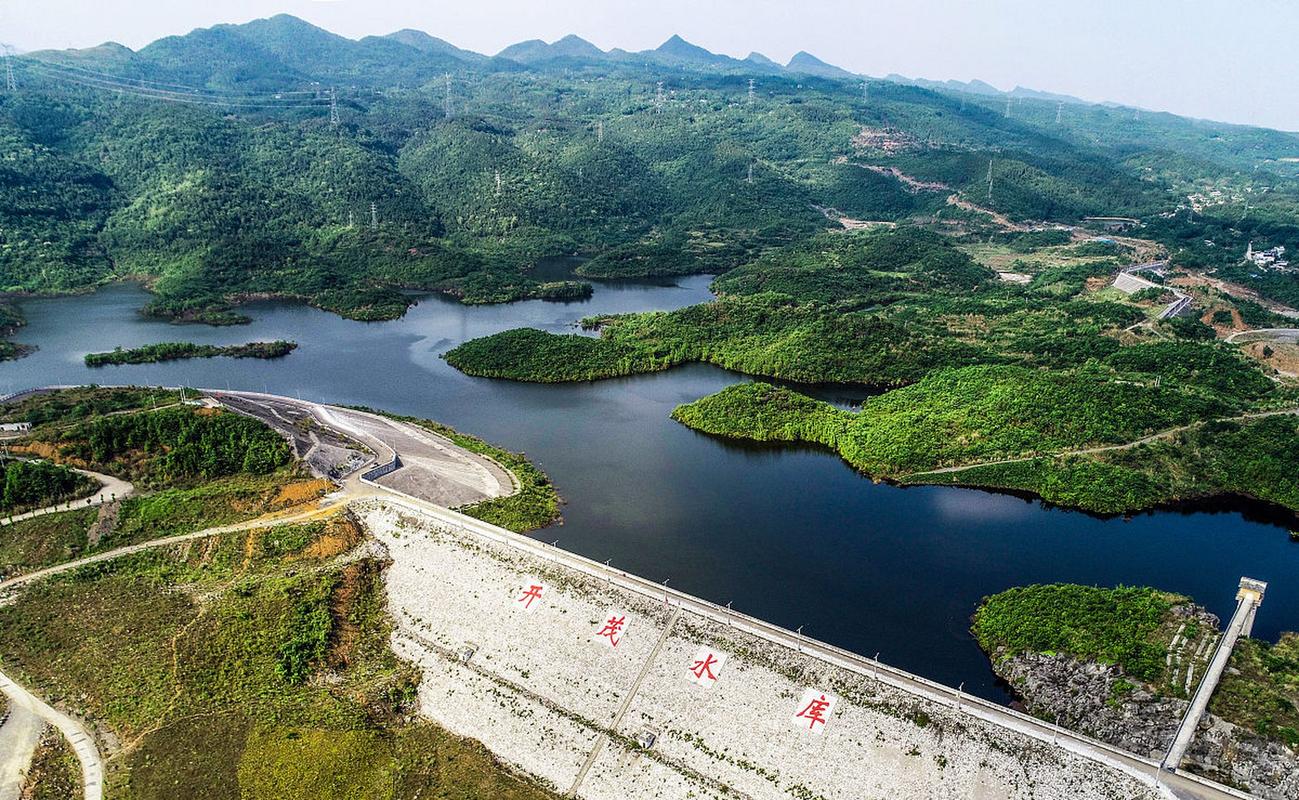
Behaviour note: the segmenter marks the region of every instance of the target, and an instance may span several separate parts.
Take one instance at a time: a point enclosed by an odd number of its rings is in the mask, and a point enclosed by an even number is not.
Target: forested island
[[[205,345],[182,342],[161,343],[126,349],[119,347],[112,351],[86,354],[84,361],[88,367],[97,367],[113,365],[144,364],[187,359],[220,357],[270,359],[284,357],[297,348],[296,342],[278,340],[267,342],[255,342],[226,346]]]
[[[998,673],[1020,696],[1030,713],[1138,753],[1160,753],[1167,748],[1213,652],[1221,621],[1187,597],[1143,587],[1101,587],[1055,584],[1016,587],[984,599],[973,617],[972,631]],[[1266,798],[1293,797],[1299,780],[1299,634],[1285,632],[1277,644],[1241,637],[1209,706],[1211,729],[1198,736],[1188,756],[1190,769]]]

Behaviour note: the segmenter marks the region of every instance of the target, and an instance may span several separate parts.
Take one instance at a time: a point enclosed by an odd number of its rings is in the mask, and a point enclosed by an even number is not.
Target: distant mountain
[[[966,82],[954,80],[939,81],[907,77],[895,74],[891,74],[885,77],[889,81],[942,91],[949,91],[991,97],[1009,97],[1075,104],[1089,104],[1089,102],[1073,96],[1036,90],[1018,86],[1007,92],[983,81],[976,79]]]
[[[653,51],[645,51],[642,55],[652,56],[654,60],[675,65],[685,65],[697,67],[718,67],[727,68],[739,66],[745,63],[727,56],[713,53],[701,47],[688,42],[678,35],[674,35]]]
[[[800,51],[794,55],[786,66],[787,71],[797,74],[812,75],[820,77],[842,79],[858,77],[852,73],[839,67],[827,63],[804,51]]]
[[[511,45],[492,57],[466,50],[422,31],[407,29],[353,41],[286,14],[239,24],[225,24],[160,39],[136,52],[113,42],[82,50],[44,51],[34,54],[38,59],[127,78],[143,78],[211,88],[279,89],[316,83],[379,86],[422,83],[438,78],[445,72],[544,69],[562,62],[569,65],[621,64],[627,66],[659,65],[678,69],[712,71],[744,75],[808,75],[838,80],[856,80],[862,77],[801,50],[784,66],[755,51],[742,60],[712,52],[675,34],[655,49],[632,53],[618,48],[606,51],[573,34],[549,44],[537,38]],[[1007,96],[1053,102],[1086,103],[1078,98],[1017,86],[1007,93],[983,81],[937,81],[889,74],[887,80],[911,86],[990,97]]]
[[[498,53],[497,57],[530,65],[561,59],[592,61],[604,60],[607,54],[591,43],[575,35],[570,34],[550,44],[538,39],[524,41],[510,46]]]
[[[432,36],[425,32],[412,29],[404,29],[388,34],[384,37],[425,53],[455,58],[468,63],[478,63],[488,60],[487,56],[457,47],[439,38]]]

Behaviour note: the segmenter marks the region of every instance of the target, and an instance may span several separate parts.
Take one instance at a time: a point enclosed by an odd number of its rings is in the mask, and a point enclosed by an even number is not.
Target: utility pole
[[[330,93],[330,126],[338,126],[340,121],[338,110],[336,89],[331,86]]]
[[[445,76],[444,116],[449,119],[451,116],[451,76],[448,71]]]
[[[377,204],[372,201],[370,205],[371,222],[370,224],[371,228],[378,228]]]
[[[661,113],[664,102],[663,82],[658,80],[657,85],[655,103],[655,113]]]
[[[749,105],[752,105],[755,99],[755,79],[750,78],[748,82],[748,101]]]

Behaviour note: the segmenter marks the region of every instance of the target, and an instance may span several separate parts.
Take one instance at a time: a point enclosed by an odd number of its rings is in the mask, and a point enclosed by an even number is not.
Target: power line
[[[135,97],[194,105],[234,108],[274,108],[283,109],[306,108],[324,108],[322,99],[289,99],[279,102],[266,102],[272,98],[249,97],[245,99],[223,99],[212,97],[193,96],[178,92],[135,86],[105,79],[79,77],[47,69],[35,62],[21,62],[23,66],[48,79],[89,88],[113,91]]]
[[[30,57],[19,59],[20,63],[27,65],[39,65],[49,69],[66,72],[94,79],[99,79],[126,84],[136,84],[143,89],[154,89],[200,96],[209,96],[215,98],[222,96],[249,97],[263,96],[267,99],[295,99],[290,95],[305,95],[314,97],[318,95],[318,90],[265,90],[219,89],[159,81],[136,77],[116,75],[76,65],[66,64]]]

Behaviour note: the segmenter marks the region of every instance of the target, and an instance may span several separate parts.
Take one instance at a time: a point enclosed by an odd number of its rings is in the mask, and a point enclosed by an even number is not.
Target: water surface
[[[22,307],[31,324],[15,338],[41,348],[25,360],[0,364],[0,393],[47,383],[140,383],[262,390],[335,403],[359,404],[435,419],[530,455],[553,479],[566,501],[564,524],[538,534],[560,546],[736,608],[858,652],[993,699],[1006,699],[968,633],[969,616],[981,597],[1018,584],[1059,581],[1104,585],[1145,584],[1192,595],[1220,616],[1231,614],[1237,581],[1244,574],[1271,582],[1254,633],[1274,640],[1280,630],[1299,628],[1299,549],[1274,522],[1237,511],[1163,512],[1107,521],[1006,495],[946,487],[898,488],[866,481],[834,455],[813,449],[742,446],[699,435],[668,419],[673,407],[747,378],[711,366],[693,365],[652,375],[593,383],[544,386],[468,377],[448,367],[439,356],[464,340],[523,325],[564,333],[589,314],[678,308],[709,299],[706,276],[648,283],[600,282],[589,301],[468,307],[437,297],[425,298],[400,321],[358,323],[299,305],[267,302],[246,306],[253,324],[229,328],[177,326],[137,315],[147,296],[136,286],[116,286],[85,297],[27,301]],[[225,344],[279,338],[296,340],[300,348],[278,361],[217,359],[89,369],[82,364],[84,353],[172,340]],[[828,386],[815,393],[842,405],[861,399],[867,392]]]

